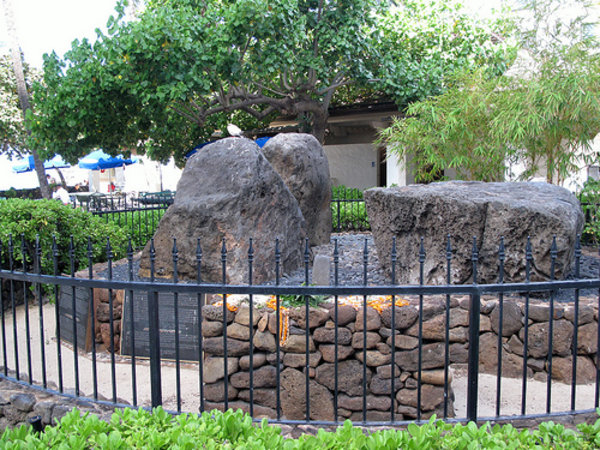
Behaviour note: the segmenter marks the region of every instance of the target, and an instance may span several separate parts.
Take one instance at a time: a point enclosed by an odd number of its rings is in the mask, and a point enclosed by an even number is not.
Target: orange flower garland
[[[280,306],[279,328],[280,336],[280,345],[284,345],[289,335],[289,312],[286,307]],[[270,308],[276,311],[277,307],[277,296],[271,296],[265,305]]]
[[[371,307],[381,313],[385,309],[392,307],[392,296],[380,296],[382,297],[371,298],[367,298],[367,307]],[[354,307],[357,310],[363,307],[364,303],[364,297],[360,296],[349,296],[347,297],[342,297],[338,299],[338,305],[346,305]],[[398,298],[394,302],[395,306],[401,307],[410,304],[406,299]]]
[[[280,335],[279,337],[281,345],[284,345],[289,335],[289,312],[287,307],[280,306],[279,329]],[[371,307],[380,313],[384,310],[392,306],[392,295],[372,298],[367,298],[367,307]],[[349,296],[338,298],[338,305],[344,305],[351,306],[357,310],[364,306],[364,297],[360,296]],[[271,296],[265,305],[275,311],[277,310],[277,296]],[[406,306],[410,303],[407,300],[400,298],[396,298],[393,304],[398,307]],[[227,307],[229,311],[234,312],[238,311],[238,306],[228,303]],[[222,306],[224,301],[220,300],[212,304],[215,306]]]

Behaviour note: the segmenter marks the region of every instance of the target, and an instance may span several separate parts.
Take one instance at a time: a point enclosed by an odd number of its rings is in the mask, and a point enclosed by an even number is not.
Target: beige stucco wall
[[[344,185],[361,189],[365,189],[377,186],[377,152],[374,146],[368,142],[363,144],[325,145],[324,148],[329,164],[332,185]]]

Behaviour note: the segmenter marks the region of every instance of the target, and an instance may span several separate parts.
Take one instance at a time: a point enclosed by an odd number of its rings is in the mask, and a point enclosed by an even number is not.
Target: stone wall
[[[366,354],[367,394],[367,420],[389,421],[392,404],[391,387],[392,341],[395,346],[395,385],[394,406],[397,420],[413,419],[417,416],[418,350],[419,311],[417,299],[409,299],[409,305],[396,307],[395,332],[392,340],[391,319],[392,311],[390,307],[379,312],[367,307],[367,350]],[[276,417],[276,315],[271,308],[254,309],[253,324],[249,324],[249,306],[243,304],[238,310],[227,313],[228,406],[249,411],[250,382],[249,363],[250,335],[251,329],[254,348],[253,364],[254,416]],[[362,421],[363,371],[363,309],[345,305],[338,307],[338,417]],[[314,420],[334,420],[334,309],[332,304],[326,304],[321,308],[311,308],[309,315],[309,340],[310,417]],[[444,401],[445,325],[445,298],[427,297],[423,308],[422,387],[421,410],[423,419],[435,414],[442,416]],[[305,419],[305,362],[306,358],[305,311],[304,307],[289,309],[289,334],[281,345],[280,388],[282,417],[292,419]],[[207,409],[224,408],[223,306],[204,306],[203,315],[205,400]],[[505,299],[502,325],[503,377],[521,377],[523,367],[524,313],[524,299]],[[544,381],[547,377],[549,310],[548,302],[532,299],[529,306],[528,349],[527,376]],[[574,305],[556,302],[554,309],[552,363],[552,378],[559,382],[571,382],[571,351],[574,340]],[[595,355],[597,347],[598,312],[593,299],[583,298],[580,303],[577,351],[577,383],[589,383],[595,380]],[[480,372],[496,374],[499,306],[497,298],[482,298],[480,322]],[[469,297],[455,295],[450,301],[449,360],[451,364],[468,362]],[[449,388],[448,415],[453,416],[453,392]]]
[[[76,407],[82,412],[89,412],[97,415],[104,420],[108,420],[115,408],[81,400],[75,400],[34,389],[0,378],[0,433],[7,429],[27,424],[29,419],[39,416],[43,426],[53,425],[72,409]]]
[[[95,322],[95,342],[103,345],[105,351],[110,351],[110,309],[109,290],[105,289],[94,288]],[[125,292],[121,290],[112,290],[113,299],[113,308],[114,348],[116,353],[120,352],[122,320],[122,312]]]

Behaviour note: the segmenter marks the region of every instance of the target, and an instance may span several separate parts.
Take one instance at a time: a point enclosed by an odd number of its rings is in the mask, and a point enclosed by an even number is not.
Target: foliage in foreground
[[[97,416],[86,414],[81,417],[78,410],[71,411],[55,426],[46,428],[43,433],[37,433],[27,426],[6,430],[0,438],[0,449],[41,448],[104,448],[112,449],[145,448],[190,448],[309,449],[319,448],[334,449],[435,449],[498,448],[519,449],[536,447],[547,448],[569,448],[590,449],[600,447],[600,419],[591,425],[585,424],[578,425],[577,430],[566,429],[563,425],[550,422],[543,423],[535,430],[518,430],[511,425],[491,427],[488,423],[478,428],[474,423],[451,425],[432,419],[423,425],[410,424],[406,430],[381,430],[367,435],[348,420],[334,432],[327,432],[321,429],[316,436],[304,435],[296,439],[283,439],[279,427],[268,425],[266,419],[259,425],[254,425],[250,417],[240,410],[223,413],[215,410],[201,415],[185,414],[173,417],[159,407],[152,412],[128,409],[115,412],[109,423],[101,421]]]
[[[39,200],[7,199],[0,202],[0,237],[3,247],[3,266],[8,263],[7,247],[10,234],[12,235],[14,248],[13,257],[17,269],[22,268],[23,254],[21,247],[22,237],[25,243],[25,251],[27,262],[27,270],[35,270],[32,259],[35,252],[35,242],[38,235],[42,254],[41,269],[44,274],[53,273],[54,265],[52,257],[53,236],[56,236],[58,272],[69,272],[71,267],[69,252],[71,235],[74,243],[74,271],[80,270],[88,266],[88,236],[92,245],[92,259],[94,263],[107,261],[107,239],[109,237],[114,259],[124,257],[127,246],[127,238],[124,230],[115,225],[106,223],[101,219],[81,209],[74,209],[55,200]]]

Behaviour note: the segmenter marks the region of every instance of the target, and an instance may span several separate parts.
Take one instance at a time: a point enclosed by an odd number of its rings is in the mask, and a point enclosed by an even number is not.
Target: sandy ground
[[[79,388],[82,396],[93,397],[92,354],[80,352],[75,356],[71,345],[62,343],[61,347],[64,391],[74,394],[75,384],[74,366],[76,357],[79,368]],[[45,354],[47,379],[58,384],[58,353],[55,335],[54,305],[46,304],[43,308]],[[199,407],[199,380],[197,364],[181,363],[182,412],[197,412]],[[33,304],[29,309],[32,373],[35,384],[41,385],[42,375],[39,317],[39,307]],[[480,374],[478,384],[479,398],[478,411],[480,417],[495,417],[496,387],[496,376]],[[131,358],[117,356],[115,366],[118,400],[133,404],[133,391]],[[502,378],[501,415],[518,415],[521,411],[521,379]],[[466,403],[467,381],[465,366],[451,367],[453,375],[452,387],[455,395],[455,413],[457,418],[464,418],[466,414]],[[162,381],[163,406],[170,410],[176,410],[176,374],[175,363],[163,361]],[[544,413],[546,402],[546,383],[536,381],[530,378],[527,382],[527,414]],[[141,406],[151,406],[149,361],[138,359],[136,365],[137,387],[137,404]],[[98,394],[112,400],[111,359],[107,353],[97,353]],[[21,306],[17,310],[16,320],[18,337],[19,371],[28,379],[25,308]],[[552,383],[552,412],[565,412],[570,410],[571,396],[570,392],[571,386],[561,383]],[[595,385],[578,385],[576,391],[576,409],[594,409]],[[13,335],[13,314],[8,310],[5,315],[8,367],[15,370],[15,349]],[[0,345],[0,365],[4,362]]]

